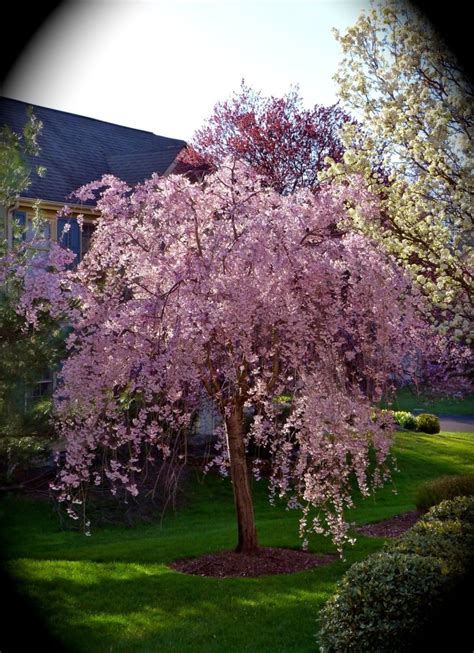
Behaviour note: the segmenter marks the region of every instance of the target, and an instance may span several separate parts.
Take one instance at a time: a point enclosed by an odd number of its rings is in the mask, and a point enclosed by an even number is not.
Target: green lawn
[[[71,531],[61,531],[50,504],[6,497],[0,505],[0,522],[7,559],[5,564],[20,589],[38,604],[51,632],[63,642],[66,651],[92,653],[105,651],[179,653],[267,653],[316,652],[315,635],[318,610],[334,590],[335,584],[350,564],[381,547],[383,540],[359,536],[356,546],[347,549],[346,561],[302,573],[269,577],[224,579],[193,577],[171,570],[166,564],[175,558],[189,557],[232,547],[237,539],[229,481],[210,476],[192,483],[192,496],[177,514],[166,517],[162,526],[143,525],[130,529],[119,527],[96,529],[90,538]],[[472,434],[446,433],[435,436],[402,432],[397,434],[396,450],[400,469],[394,484],[379,491],[375,499],[359,500],[348,518],[358,523],[376,521],[414,508],[414,493],[419,482],[444,474],[474,472],[474,438]],[[255,499],[259,536],[262,545],[298,547],[297,513],[269,507],[262,482],[255,484]],[[311,549],[318,552],[333,552],[332,544],[321,538],[313,538]]]
[[[474,394],[467,395],[461,399],[445,398],[436,398],[430,397],[422,393],[417,393],[413,387],[404,387],[399,390],[396,395],[394,401],[390,404],[383,402],[384,407],[389,407],[394,410],[407,411],[412,411],[418,409],[438,415],[456,415],[460,416],[469,415],[474,415]]]

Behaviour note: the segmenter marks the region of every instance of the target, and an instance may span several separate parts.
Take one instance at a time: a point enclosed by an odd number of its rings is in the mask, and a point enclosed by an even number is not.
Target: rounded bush
[[[404,411],[394,411],[393,414],[395,422],[401,427],[407,429],[412,430],[416,430],[417,424],[416,417],[412,413]]]
[[[465,573],[471,563],[474,550],[474,539],[471,534],[467,533],[460,520],[433,520],[431,521],[420,521],[398,540],[390,546],[390,550],[406,554],[414,554],[425,557],[437,559],[440,563],[443,574],[458,575]]]
[[[462,635],[468,624],[463,617],[462,604],[463,587],[469,587],[474,567],[474,497],[456,497],[431,508],[414,526],[395,542],[388,544],[386,550],[352,566],[337,586],[336,592],[320,613],[321,628],[319,637],[321,653],[382,653],[421,650],[428,640],[433,642],[428,648],[432,650],[449,630],[445,624],[458,623]]]
[[[389,545],[391,549],[428,556],[436,557],[455,570],[458,568],[463,569],[472,563],[474,556],[474,497],[463,496],[446,500],[433,507],[408,531],[397,541]]]
[[[423,516],[422,521],[427,522],[442,520],[450,521],[453,520],[460,520],[465,530],[474,528],[474,497],[464,496],[455,498],[450,500],[446,500],[431,508],[427,514]]]
[[[439,418],[435,415],[430,414],[426,413],[422,413],[416,417],[416,425],[417,431],[429,434],[435,434],[440,432],[440,425]]]
[[[424,512],[443,501],[457,497],[467,496],[474,496],[474,475],[448,475],[426,482],[419,486],[416,497],[416,503],[417,509]]]
[[[337,586],[336,594],[330,599],[320,613],[321,626],[319,640],[321,653],[359,653],[363,652],[396,653],[408,650],[419,640],[425,627],[429,624],[440,604],[447,581],[439,561],[433,558],[393,551],[375,554],[351,567]]]

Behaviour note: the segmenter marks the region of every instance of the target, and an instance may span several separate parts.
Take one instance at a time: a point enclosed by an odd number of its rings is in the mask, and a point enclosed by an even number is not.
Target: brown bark
[[[250,484],[244,443],[243,422],[243,411],[241,405],[235,405],[231,415],[226,420],[228,446],[233,487],[238,526],[238,543],[236,551],[247,554],[254,554],[257,550],[257,537]]]

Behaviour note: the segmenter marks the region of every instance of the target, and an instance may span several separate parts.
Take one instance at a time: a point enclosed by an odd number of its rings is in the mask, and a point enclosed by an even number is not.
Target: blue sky
[[[215,103],[226,98],[239,87],[241,79],[265,94],[282,95],[293,85],[298,85],[306,105],[333,103],[336,99],[336,89],[332,81],[341,53],[330,28],[344,29],[354,23],[361,10],[370,8],[367,0],[130,0],[71,0],[60,7],[23,51],[1,91],[4,95],[33,103],[73,112],[178,138],[188,139],[210,114]]]

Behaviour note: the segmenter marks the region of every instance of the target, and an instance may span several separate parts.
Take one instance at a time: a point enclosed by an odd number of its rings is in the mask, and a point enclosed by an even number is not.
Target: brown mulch
[[[417,511],[410,511],[379,522],[369,524],[355,528],[356,532],[366,535],[376,537],[382,537],[395,538],[400,536],[412,527],[420,517],[422,515]]]
[[[177,560],[169,565],[175,570],[194,575],[220,577],[253,577],[267,575],[284,574],[298,572],[334,562],[338,557],[334,555],[315,555],[305,551],[281,548],[261,547],[255,555],[249,555],[232,551],[225,551],[192,559]]]

